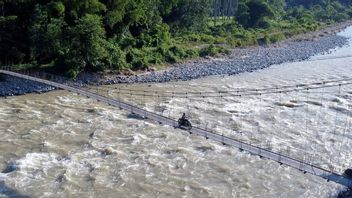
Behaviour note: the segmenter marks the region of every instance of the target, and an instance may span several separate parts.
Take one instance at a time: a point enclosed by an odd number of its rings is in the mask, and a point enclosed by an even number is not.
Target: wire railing
[[[352,180],[344,176],[334,172],[303,161],[302,160],[293,158],[281,153],[275,152],[271,150],[250,144],[230,137],[197,127],[194,127],[188,131],[189,133],[205,137],[206,139],[210,139],[226,145],[234,146],[242,151],[245,151],[255,155],[273,160],[281,164],[285,164],[302,171],[305,173],[310,173],[331,181],[344,185],[348,187],[352,187]],[[42,83],[55,87],[67,90],[109,104],[139,115],[147,119],[153,120],[159,123],[174,127],[178,127],[178,122],[175,120],[165,116],[152,112],[143,109],[119,100],[115,99],[82,89],[74,84],[70,85],[72,83],[62,84],[45,79],[51,79],[56,77],[46,75],[42,76],[43,78],[34,77],[22,74],[11,72],[3,72],[3,73],[17,77]],[[331,86],[340,86],[344,83],[340,83],[337,85],[328,85]]]

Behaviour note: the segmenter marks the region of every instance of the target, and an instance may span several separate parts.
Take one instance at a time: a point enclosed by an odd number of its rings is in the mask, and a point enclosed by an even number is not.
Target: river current
[[[64,91],[55,91],[41,95],[35,94],[0,99],[0,182],[0,197],[10,197],[14,195],[27,197],[282,197],[334,197],[343,187],[268,160],[242,152],[237,149],[188,134],[183,131],[142,119],[119,109]],[[134,95],[136,93],[170,92],[215,92],[242,89],[258,89],[350,78],[352,74],[352,47],[348,45],[328,53],[316,56],[307,61],[276,65],[260,71],[232,76],[216,76],[184,82],[175,82],[156,84],[113,85],[102,87],[101,93],[138,105],[143,108],[176,118],[184,112],[189,116],[193,124],[219,133],[298,158],[316,165],[342,173],[347,168],[352,167],[352,136],[351,132],[352,92],[350,85],[323,89],[262,95],[253,95],[233,96],[214,94],[210,97],[185,97],[181,94],[174,94],[170,97]],[[341,35],[351,38],[352,44],[352,28],[347,28]],[[120,88],[125,94],[117,93]],[[148,92],[137,92],[144,89]]]

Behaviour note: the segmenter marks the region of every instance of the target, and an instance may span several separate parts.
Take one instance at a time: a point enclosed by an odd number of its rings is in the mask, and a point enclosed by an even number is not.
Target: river
[[[0,171],[4,170],[0,175],[0,197],[9,197],[13,195],[33,197],[283,197],[333,197],[344,188],[338,185],[278,164],[205,139],[187,134],[183,131],[144,120],[119,109],[64,91],[55,91],[41,95],[35,94],[0,99]],[[309,61],[281,64],[259,71],[232,76],[216,76],[184,82],[174,82],[157,84],[113,85],[102,87],[111,91],[101,93],[133,103],[151,111],[156,111],[166,116],[177,118],[184,112],[189,116],[193,124],[260,146],[284,153],[289,155],[341,173],[347,168],[352,167],[351,160],[352,156],[351,131],[352,94],[350,85],[316,90],[251,96],[228,96],[219,94],[214,97],[186,98],[179,94],[167,98],[152,96],[118,94],[118,89],[166,92],[215,92],[251,88],[259,89],[324,81],[347,78],[351,78],[352,47],[348,45],[330,52],[313,57]],[[352,39],[352,28],[348,28],[340,34]]]

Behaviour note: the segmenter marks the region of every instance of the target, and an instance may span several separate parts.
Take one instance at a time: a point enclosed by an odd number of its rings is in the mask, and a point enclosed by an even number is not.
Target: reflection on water
[[[113,107],[63,91],[56,91],[41,95],[28,95],[0,100],[0,171],[0,197],[10,195],[3,189],[11,189],[15,192],[33,197],[136,197],[307,197],[332,197],[343,187],[277,164],[201,138],[189,135],[180,130],[150,122]],[[186,82],[176,82],[160,84],[116,85],[109,91],[109,95],[135,104],[151,111],[156,111],[166,116],[177,118],[184,112],[191,116],[192,123],[238,139],[293,156],[326,168],[340,172],[351,166],[351,108],[351,86],[346,86],[297,92],[271,94],[259,96],[232,96],[197,98],[135,96],[118,94],[118,88],[141,90],[178,92],[219,91],[241,88],[264,88],[313,82],[350,77],[352,69],[348,64],[352,59],[347,57],[343,59],[314,61],[278,65],[262,71],[226,77],[212,77]],[[327,55],[316,56],[312,59],[333,56],[352,55],[352,47],[346,47]],[[351,29],[342,34],[352,35]]]

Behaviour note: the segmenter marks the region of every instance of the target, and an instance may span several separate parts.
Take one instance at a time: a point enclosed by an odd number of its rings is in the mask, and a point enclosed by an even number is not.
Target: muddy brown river
[[[269,197],[334,197],[343,187],[268,160],[242,152],[237,149],[188,134],[181,130],[161,125],[99,102],[64,91],[55,91],[41,95],[35,94],[0,99],[0,182],[0,197],[10,197],[14,195],[26,197]],[[262,95],[243,96],[215,95],[208,97],[185,97],[175,94],[170,97],[144,96],[136,93],[171,92],[214,92],[253,88],[257,89],[351,78],[352,74],[352,46],[346,46],[335,50],[328,54],[317,56],[308,61],[276,65],[264,70],[233,76],[216,76],[185,82],[176,82],[157,84],[113,85],[100,87],[100,93],[135,104],[143,108],[176,118],[184,112],[189,116],[193,124],[219,133],[298,158],[322,167],[342,173],[346,168],[352,167],[352,134],[351,130],[352,96],[351,85],[313,90]],[[352,27],[339,34],[352,38]],[[119,94],[118,89],[131,90]],[[148,92],[137,92],[142,89]]]

